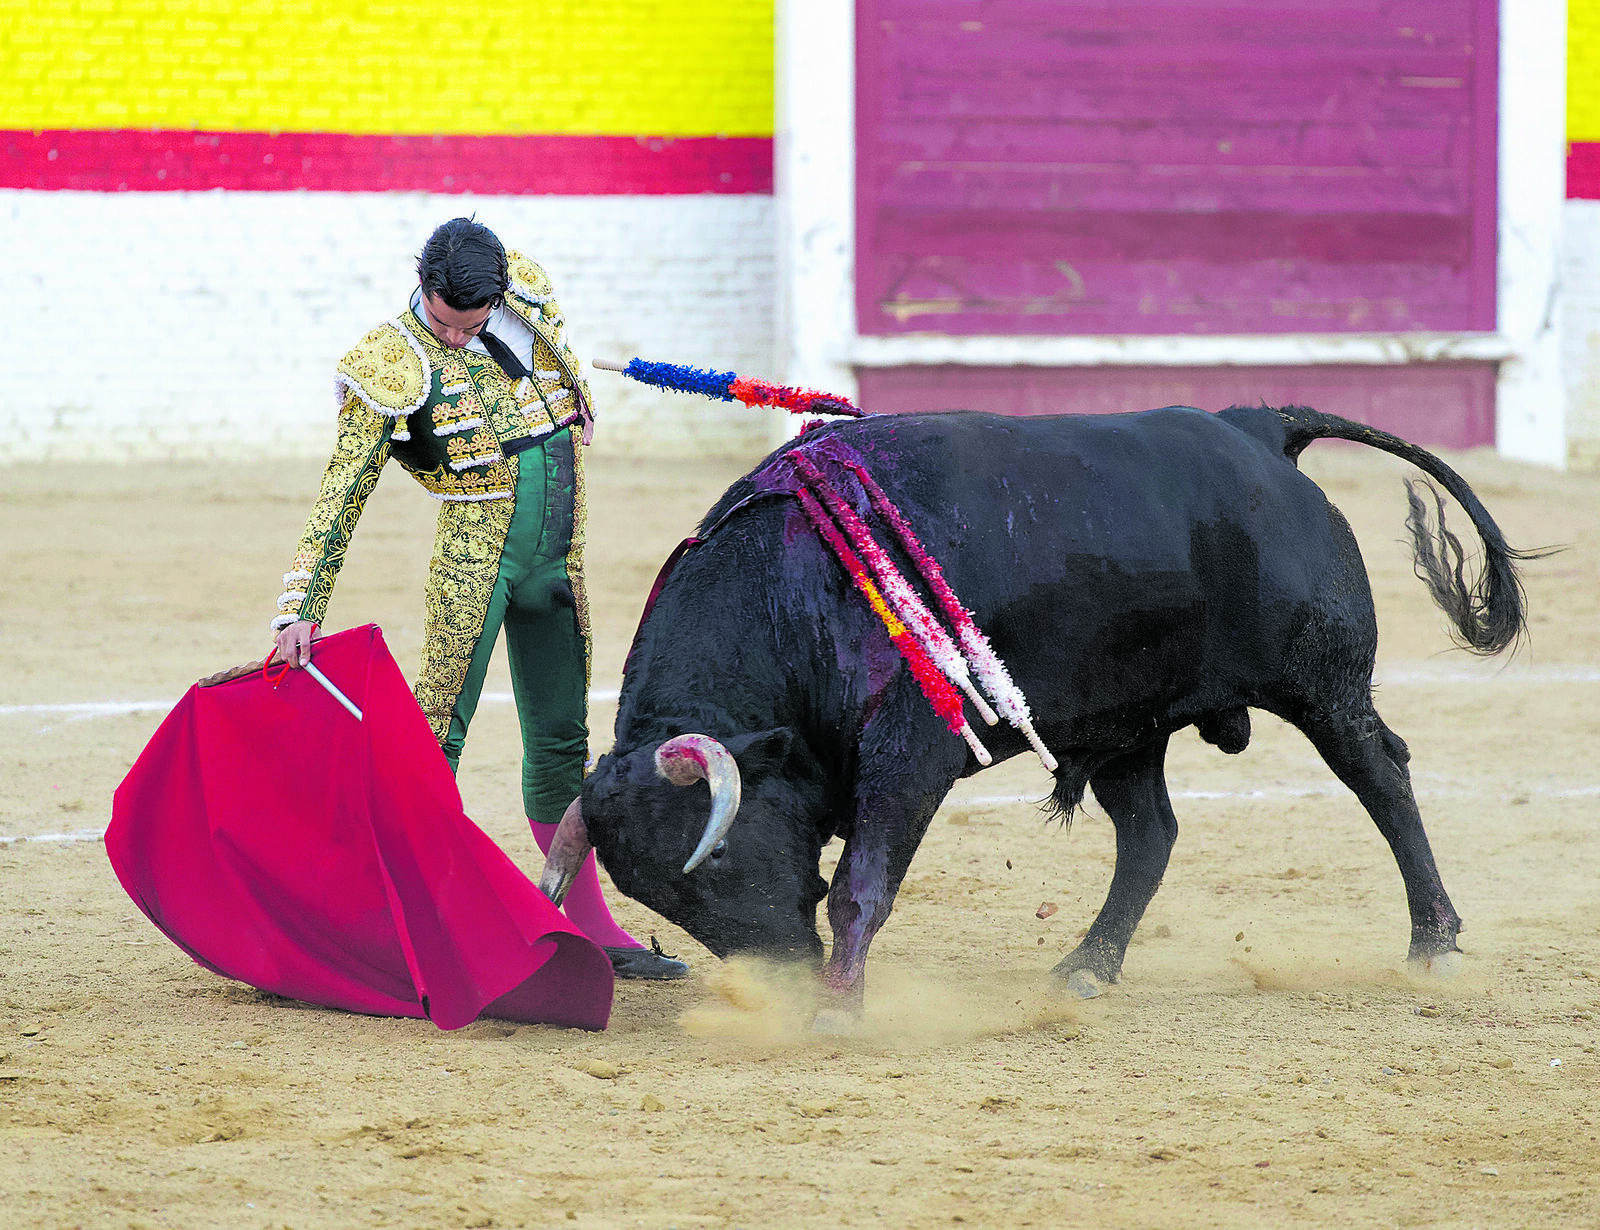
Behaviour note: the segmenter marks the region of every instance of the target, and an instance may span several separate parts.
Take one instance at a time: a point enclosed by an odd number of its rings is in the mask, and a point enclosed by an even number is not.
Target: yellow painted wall
[[[0,0],[0,129],[168,128],[226,131],[314,131],[359,134],[625,134],[771,136],[773,129],[773,0],[475,0],[471,3],[399,3],[394,0]]]
[[[1568,0],[1567,80],[1568,90],[1566,133],[1568,141],[1585,142],[1600,141],[1600,0]]]

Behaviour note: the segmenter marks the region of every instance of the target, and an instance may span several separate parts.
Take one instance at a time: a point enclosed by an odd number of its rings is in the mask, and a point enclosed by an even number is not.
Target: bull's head
[[[699,734],[684,734],[657,745],[602,757],[564,818],[550,851],[540,886],[558,905],[592,845],[619,889],[681,926],[720,957],[742,949],[819,961],[822,949],[815,925],[816,906],[827,890],[817,870],[820,845],[814,765],[787,728],[718,740]]]

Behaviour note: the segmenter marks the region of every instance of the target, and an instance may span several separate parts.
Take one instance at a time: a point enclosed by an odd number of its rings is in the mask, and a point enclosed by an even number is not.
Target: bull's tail
[[[1525,593],[1515,564],[1544,555],[1549,551],[1520,551],[1509,546],[1492,517],[1463,478],[1436,456],[1394,435],[1369,426],[1304,407],[1290,406],[1272,410],[1283,432],[1282,445],[1285,457],[1293,462],[1310,442],[1327,437],[1362,443],[1401,458],[1438,481],[1468,514],[1482,541],[1484,552],[1483,569],[1474,581],[1466,576],[1466,553],[1459,538],[1445,526],[1443,500],[1431,483],[1407,480],[1409,511],[1406,525],[1412,539],[1416,573],[1451,622],[1458,645],[1485,656],[1501,652],[1526,633]],[[1426,488],[1437,512],[1437,526],[1430,524],[1428,507],[1418,488]],[[1261,423],[1238,422],[1247,431]],[[1262,410],[1240,411],[1254,419]]]

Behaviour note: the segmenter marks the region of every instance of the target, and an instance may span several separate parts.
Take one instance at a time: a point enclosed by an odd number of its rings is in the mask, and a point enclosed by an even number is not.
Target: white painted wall
[[[1515,458],[1561,468],[1568,462],[1568,430],[1562,360],[1561,234],[1565,194],[1566,0],[1501,0],[1500,98],[1497,306],[1497,331],[1511,355],[1500,367],[1497,389],[1496,445],[1500,452]]]
[[[775,191],[777,199],[778,349],[785,382],[856,398],[858,390],[851,349],[856,336],[854,288],[855,207],[854,0],[777,0],[775,66]]]
[[[1564,316],[1561,342],[1567,404],[1568,457],[1572,467],[1600,471],[1600,201],[1573,200],[1565,204],[1561,275]]]
[[[774,376],[774,200],[765,196],[513,197],[237,192],[130,194],[0,191],[0,358],[8,377],[0,394],[0,463],[72,458],[234,456],[257,452],[324,454],[333,444],[333,370],[338,357],[372,326],[402,311],[415,280],[414,256],[437,222],[470,212],[550,270],[580,357],[644,358]],[[655,391],[615,375],[596,371],[590,378],[600,418],[598,443],[626,451],[668,456],[698,451],[755,454],[767,447],[776,413]]]

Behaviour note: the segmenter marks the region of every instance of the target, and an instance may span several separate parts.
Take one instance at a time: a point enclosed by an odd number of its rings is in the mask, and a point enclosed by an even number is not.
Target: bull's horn
[[[683,734],[660,745],[655,754],[656,769],[659,775],[675,785],[683,786],[700,779],[707,780],[712,796],[711,814],[699,843],[683,869],[685,874],[691,873],[726,835],[733,823],[740,804],[741,785],[738,767],[731,753],[715,739],[701,734]]]
[[[559,908],[592,849],[581,811],[581,799],[574,799],[565,812],[552,839],[539,884],[540,890]]]

